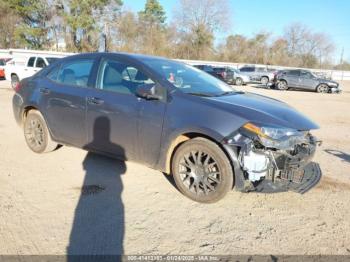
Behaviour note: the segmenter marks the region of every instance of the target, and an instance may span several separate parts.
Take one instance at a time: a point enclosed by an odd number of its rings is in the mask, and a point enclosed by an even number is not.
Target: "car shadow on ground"
[[[80,197],[75,212],[74,219],[70,235],[69,244],[67,248],[68,261],[86,261],[88,255],[89,257],[88,261],[107,261],[118,261],[123,253],[124,226],[124,206],[121,197],[123,186],[121,177],[126,171],[126,167],[125,162],[88,152],[82,164],[85,171],[85,176],[83,184],[80,190]],[[96,119],[94,126],[94,138],[92,142],[85,147],[88,149],[94,148],[96,143],[103,143],[118,152],[125,152],[120,146],[111,143],[110,138],[110,123],[108,118],[104,117],[100,117]]]
[[[350,164],[350,154],[348,154],[339,150],[327,149],[323,151],[327,152],[326,153],[330,154],[339,158],[343,161],[349,162]]]

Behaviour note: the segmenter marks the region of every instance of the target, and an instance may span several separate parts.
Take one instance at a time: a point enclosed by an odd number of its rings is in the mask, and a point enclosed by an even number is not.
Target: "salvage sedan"
[[[53,151],[61,145],[70,145],[125,160],[135,161],[172,175],[179,190],[190,199],[205,203],[215,202],[224,197],[226,193],[234,187],[239,191],[278,192],[290,190],[303,193],[315,185],[320,180],[321,172],[318,164],[311,161],[316,149],[318,141],[309,131],[318,128],[316,124],[283,102],[251,93],[240,92],[214,77],[186,64],[162,58],[142,55],[121,53],[96,53],[71,56],[58,61],[29,78],[23,80],[16,86],[13,101],[14,117],[23,128],[26,142],[31,150],[37,153]]]

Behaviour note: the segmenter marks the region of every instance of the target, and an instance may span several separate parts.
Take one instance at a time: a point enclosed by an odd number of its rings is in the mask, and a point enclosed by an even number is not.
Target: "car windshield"
[[[225,95],[236,91],[230,86],[218,79],[194,67],[178,62],[169,60],[161,59],[144,59],[143,62],[157,72],[161,74],[163,78],[167,79],[173,86],[185,93],[193,95],[204,96],[216,96]]]
[[[5,64],[4,60],[0,60],[0,66],[4,66]]]
[[[50,57],[46,57],[47,62],[50,64],[51,64],[56,61],[58,60],[58,58]]]

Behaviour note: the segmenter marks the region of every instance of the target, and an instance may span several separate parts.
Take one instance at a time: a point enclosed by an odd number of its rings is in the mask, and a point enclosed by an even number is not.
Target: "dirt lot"
[[[287,102],[316,121],[322,128],[314,133],[323,141],[314,160],[320,163],[324,175],[319,185],[303,196],[292,192],[275,194],[241,193],[233,191],[217,204],[203,205],[188,200],[176,190],[162,173],[134,163],[124,163],[104,157],[93,155],[79,149],[64,147],[50,154],[37,155],[31,152],[25,144],[22,131],[14,122],[11,105],[12,90],[0,87],[0,254],[65,254],[67,250],[71,253],[110,254],[123,252],[127,254],[316,254],[350,254],[350,113],[350,83],[342,83],[345,92],[340,95],[324,95],[307,92],[293,91],[282,92],[253,87],[241,87],[241,89],[277,98]],[[81,192],[82,185],[98,185],[85,191]],[[7,87],[8,83],[1,81],[0,86]]]

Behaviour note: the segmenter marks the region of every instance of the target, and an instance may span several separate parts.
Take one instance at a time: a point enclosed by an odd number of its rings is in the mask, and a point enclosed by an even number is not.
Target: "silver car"
[[[274,80],[274,84],[277,89],[282,90],[286,90],[290,88],[294,88],[315,91],[321,93],[337,93],[341,92],[341,88],[339,87],[339,83],[322,77],[317,76],[308,70],[302,70],[296,69],[298,70],[283,70],[278,72]]]
[[[273,72],[272,72],[266,68],[262,67],[249,66],[245,66],[241,68],[238,70],[242,73],[241,74],[249,76],[251,82],[259,82],[264,85],[266,85],[274,79],[274,75]]]

